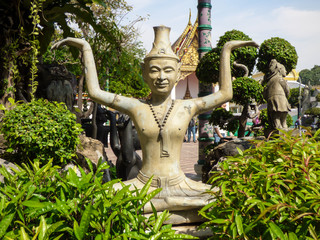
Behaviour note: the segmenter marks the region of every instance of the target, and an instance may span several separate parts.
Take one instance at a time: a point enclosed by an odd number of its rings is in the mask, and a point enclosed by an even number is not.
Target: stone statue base
[[[170,215],[169,219],[164,222],[164,224],[168,224],[177,225],[182,224],[197,223],[201,223],[205,221],[205,219],[201,217],[198,213],[198,211],[201,209],[190,209],[192,210],[174,211],[170,211]],[[143,215],[145,216],[148,217],[153,214],[151,213],[147,213]],[[163,212],[159,212],[156,214],[160,214]]]
[[[201,222],[205,221],[197,214],[199,210],[213,200],[211,195],[205,192],[211,188],[211,185],[209,185],[189,179],[183,174],[182,174],[174,178],[170,179],[158,177],[154,177],[151,183],[151,186],[148,192],[150,192],[158,188],[162,188],[162,191],[151,200],[151,201],[157,212],[161,212],[168,209],[171,215],[170,219],[166,222],[174,224]],[[123,182],[123,184],[132,186],[128,189],[134,190],[135,188],[142,189],[145,184],[149,179],[140,172],[137,178]],[[153,213],[150,202],[145,205],[144,214]],[[115,190],[123,188],[120,183],[114,185]],[[220,189],[216,188],[209,191],[217,191]]]

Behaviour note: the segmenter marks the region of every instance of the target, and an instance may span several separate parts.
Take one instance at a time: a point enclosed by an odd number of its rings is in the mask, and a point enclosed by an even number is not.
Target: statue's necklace
[[[169,157],[168,148],[167,150],[168,145],[168,141],[167,141],[169,136],[166,134],[164,134],[164,127],[171,112],[174,106],[174,101],[173,99],[171,105],[162,121],[162,123],[157,117],[153,107],[150,101],[146,101],[149,105],[150,109],[157,124],[159,129],[159,136],[161,148],[161,151],[160,156],[163,157]]]

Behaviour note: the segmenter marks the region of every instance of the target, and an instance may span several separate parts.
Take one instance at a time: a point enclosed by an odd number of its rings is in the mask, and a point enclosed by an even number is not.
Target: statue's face
[[[143,73],[144,79],[149,86],[151,90],[154,94],[162,95],[170,93],[175,84],[178,80],[180,73],[179,64],[176,60],[168,58],[156,58],[146,61],[143,69]]]

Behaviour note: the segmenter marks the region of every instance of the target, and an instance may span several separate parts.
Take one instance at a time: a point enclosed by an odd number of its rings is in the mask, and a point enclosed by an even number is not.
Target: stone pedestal
[[[163,223],[167,224],[178,225],[184,224],[188,224],[193,223],[193,224],[198,223],[200,224],[205,221],[198,213],[198,211],[201,209],[189,209],[191,210],[173,211],[169,211],[170,215],[170,218]],[[148,213],[144,216],[148,217],[153,213]],[[157,212],[158,215],[162,213],[163,212]]]
[[[213,234],[210,228],[207,228],[199,230],[198,227],[200,226],[196,225],[176,225],[178,226],[173,226],[172,229],[176,230],[176,233],[181,234],[187,234],[197,237],[201,240],[205,240],[213,236]]]

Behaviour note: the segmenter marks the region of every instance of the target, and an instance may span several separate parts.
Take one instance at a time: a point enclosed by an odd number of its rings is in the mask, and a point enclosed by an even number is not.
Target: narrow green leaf
[[[78,240],[82,240],[80,228],[76,220],[74,220],[74,224],[73,229],[75,235]]]
[[[228,219],[214,219],[209,222],[219,224],[226,224],[224,223],[228,222],[230,221]]]
[[[284,234],[280,228],[274,223],[273,222],[269,222],[269,226],[273,234],[274,234],[279,238],[281,239],[279,240],[286,240],[286,238]]]
[[[29,235],[26,233],[24,228],[22,226],[20,229],[20,239],[23,240],[30,240]]]
[[[242,218],[241,213],[240,215],[238,211],[236,211],[235,214],[235,221],[237,228],[237,230],[240,236],[241,235],[243,234],[243,229]]]
[[[313,238],[314,240],[318,240],[319,239],[315,229],[313,226],[313,225],[310,224],[308,228],[310,234]]]
[[[41,202],[34,200],[27,200],[29,201],[25,201],[21,203],[24,206],[32,208],[44,208],[48,206],[48,205],[52,203],[45,202]]]
[[[163,211],[158,217],[158,219],[157,219],[155,224],[154,225],[153,229],[156,234],[160,229],[163,224],[163,223],[166,219],[168,216],[169,215],[167,210]]]
[[[290,232],[288,236],[289,238],[289,240],[298,240],[298,238],[294,232]]]
[[[39,228],[40,230],[38,239],[41,240],[43,240],[46,233],[47,228],[47,224],[45,219],[43,215],[40,218],[40,223]]]
[[[152,182],[153,176],[150,177],[150,178],[141,190],[140,189],[139,197],[144,197],[147,193],[150,187]]]
[[[85,210],[82,215],[82,217],[80,223],[80,230],[81,238],[82,240],[85,236],[85,235],[87,232],[89,226],[90,220],[92,210],[92,206],[90,203],[85,209]]]
[[[64,221],[61,221],[57,222],[53,224],[48,228],[47,229],[46,233],[44,237],[44,239],[49,239],[50,235],[54,232],[57,230],[55,229],[57,229],[64,224]],[[61,238],[63,235],[64,234],[60,235],[57,239]]]
[[[2,238],[5,234],[13,219],[15,215],[15,213],[12,213],[7,215],[1,220],[0,225],[0,238]]]
[[[151,201],[151,199],[155,197],[158,193],[162,191],[162,188],[158,188],[154,190],[146,196],[144,198],[141,204],[140,206],[139,204],[138,210],[139,210],[144,207],[147,202]]]
[[[163,233],[159,232],[157,233],[150,238],[148,239],[152,240],[155,240],[160,239],[160,238],[162,234]]]

